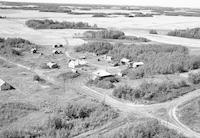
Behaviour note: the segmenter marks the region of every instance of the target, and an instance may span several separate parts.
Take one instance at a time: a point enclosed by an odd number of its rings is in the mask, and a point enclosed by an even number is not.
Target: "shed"
[[[36,48],[32,48],[31,51],[31,53],[34,53],[32,54],[37,53],[37,49]]]
[[[50,69],[59,68],[58,64],[54,62],[50,62],[48,63],[47,64],[47,65]]]
[[[93,80],[95,80],[97,78],[102,79],[108,77],[113,76],[113,75],[105,70],[98,70],[94,72],[93,73]]]
[[[0,91],[3,91],[15,89],[15,88],[8,83],[1,79],[0,80]]]
[[[54,54],[62,54],[62,51],[54,50],[51,52]]]
[[[123,64],[124,65],[129,64],[130,60],[126,58],[122,58],[120,61],[122,65]]]
[[[144,63],[142,62],[134,62],[133,64],[132,62],[132,66],[130,63],[131,67],[136,68],[144,65]]]

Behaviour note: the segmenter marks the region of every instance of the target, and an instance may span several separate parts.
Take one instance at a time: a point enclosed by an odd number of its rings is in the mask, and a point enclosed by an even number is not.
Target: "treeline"
[[[135,124],[127,125],[124,127],[120,129],[118,129],[114,131],[110,132],[107,134],[103,136],[100,136],[100,138],[186,138],[186,137],[180,134],[179,134],[174,130],[168,128],[164,126],[156,120],[147,120],[149,121],[144,121],[136,125]]]
[[[171,36],[183,37],[188,38],[200,39],[200,28],[195,28],[191,29],[181,30],[176,30],[168,32],[168,35]]]
[[[30,20],[26,21],[26,25],[31,28],[36,29],[101,29],[99,28],[95,25],[92,26],[87,23],[83,22],[65,22],[67,21],[61,22],[56,21],[45,19],[47,20]]]
[[[87,31],[82,35],[85,37],[91,39],[113,39],[126,40],[135,41],[144,42],[148,42],[151,41],[147,39],[142,37],[130,36],[126,36],[124,32],[116,30],[109,30],[105,29],[107,30],[97,31]]]
[[[0,38],[0,53],[1,55],[12,56],[21,56],[23,52],[31,50],[31,48],[38,48],[38,46],[34,44],[27,40],[20,38],[11,38],[3,39],[5,38]]]
[[[154,83],[144,82],[138,87],[140,88],[132,88],[128,86],[120,86],[113,91],[113,95],[118,98],[123,99],[130,101],[143,100],[143,101],[158,102],[164,102],[168,100],[171,100],[178,97],[183,95],[191,91],[195,90],[195,87],[192,86],[188,84],[184,81],[180,81],[176,83],[174,82],[169,81],[165,81],[161,83]]]
[[[46,124],[42,127],[40,128],[36,128],[33,130],[25,131],[27,130],[21,130],[23,131],[17,130],[4,130],[2,134],[2,137],[6,138],[27,137],[32,137],[36,138],[43,137],[51,137],[55,138],[72,137],[76,136],[87,131],[93,130],[105,124],[109,121],[118,117],[119,116],[117,112],[110,107],[104,104],[98,103],[93,103],[95,102],[91,103],[72,103],[68,104],[66,108],[62,108],[55,113],[54,116],[50,117]]]

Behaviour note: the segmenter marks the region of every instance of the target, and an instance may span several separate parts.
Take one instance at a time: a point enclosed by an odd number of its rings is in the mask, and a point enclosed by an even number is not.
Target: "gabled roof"
[[[113,75],[105,70],[98,70],[94,72],[93,73],[93,74],[100,77],[110,76]]]

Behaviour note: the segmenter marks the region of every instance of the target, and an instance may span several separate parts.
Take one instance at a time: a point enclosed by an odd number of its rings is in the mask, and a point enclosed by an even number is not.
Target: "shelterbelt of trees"
[[[31,50],[31,48],[37,48],[39,47],[35,44],[34,44],[27,40],[20,38],[11,38],[3,39],[5,38],[0,38],[0,54],[4,56],[22,56],[23,54],[23,52]]]
[[[191,29],[179,30],[176,30],[168,32],[168,35],[171,36],[183,37],[188,38],[200,39],[200,28],[195,28]]]
[[[96,31],[87,31],[82,35],[85,37],[91,39],[113,39],[126,40],[135,41],[144,42],[148,42],[151,41],[146,38],[133,36],[126,36],[124,32],[118,30],[114,30],[104,29],[106,30]]]
[[[60,22],[47,19],[45,20],[30,20],[26,21],[26,25],[31,28],[36,29],[100,29],[102,28],[98,28],[96,24],[92,25],[94,26],[87,24],[89,23],[81,22],[66,22],[68,21]]]

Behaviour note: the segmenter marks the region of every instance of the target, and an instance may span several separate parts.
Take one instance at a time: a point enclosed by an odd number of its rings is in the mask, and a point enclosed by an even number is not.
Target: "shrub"
[[[76,78],[80,76],[80,73],[68,72],[64,73],[60,74],[59,73],[58,78],[63,79],[72,79]]]
[[[37,75],[36,74],[33,78],[34,81],[39,81],[37,82],[45,83],[46,81],[44,79]]]
[[[151,34],[158,34],[156,30],[152,29],[148,32]]]
[[[107,14],[103,13],[97,13],[92,16],[93,17],[107,17]]]
[[[41,69],[50,69],[48,65],[46,63],[42,63],[40,66]]]
[[[189,78],[188,78],[191,83],[195,84],[199,84],[200,82],[200,72],[196,73],[191,73],[189,74]]]

